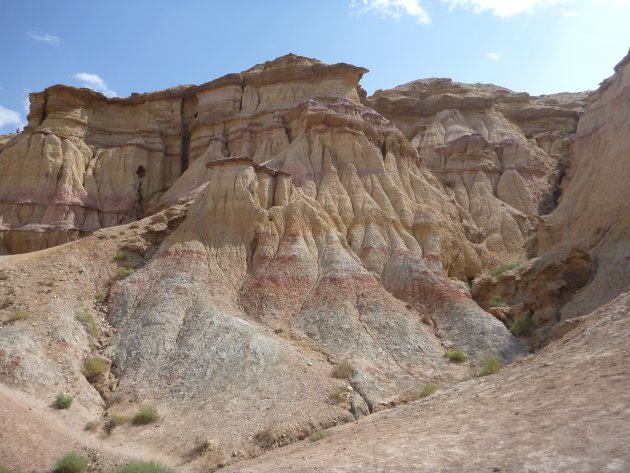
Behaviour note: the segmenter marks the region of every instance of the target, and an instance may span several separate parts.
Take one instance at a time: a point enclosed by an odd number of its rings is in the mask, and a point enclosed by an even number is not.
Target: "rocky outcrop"
[[[510,307],[506,313],[509,318],[532,318],[539,327],[534,342],[540,344],[565,331],[567,320],[585,315],[630,289],[630,191],[626,183],[630,170],[630,140],[624,130],[630,129],[630,55],[615,68],[615,74],[604,82],[590,100],[590,104],[578,123],[578,128],[573,142],[571,157],[558,206],[548,215],[540,216],[538,228],[538,254],[535,259],[501,276],[482,278],[473,285],[473,296],[487,307],[492,296],[499,297]]]
[[[358,82],[365,69],[343,64],[328,66],[314,60],[290,55],[208,83],[115,100],[60,86],[34,96],[28,129],[3,148],[0,158],[14,176],[20,168],[46,183],[30,191],[24,180],[5,188],[3,217],[7,250],[20,247],[15,225],[24,232],[97,231],[95,235],[46,252],[10,256],[30,273],[34,261],[47,266],[57,254],[94,262],[93,267],[83,267],[59,311],[54,290],[43,292],[44,301],[13,300],[11,309],[22,304],[32,312],[33,327],[0,311],[11,336],[0,336],[0,349],[43,372],[51,365],[50,377],[23,377],[24,370],[13,370],[4,380],[48,397],[63,384],[91,415],[131,412],[140,403],[156,404],[164,417],[157,428],[142,432],[139,441],[163,447],[171,455],[183,457],[196,435],[216,437],[221,452],[216,463],[259,454],[264,449],[298,439],[319,428],[346,422],[405,400],[425,382],[448,383],[465,377],[481,355],[492,351],[508,363],[524,352],[525,346],[471,299],[467,285],[453,278],[470,279],[498,257],[488,241],[477,241],[478,225],[436,178],[398,126],[362,103]],[[40,317],[65,334],[83,287],[107,285],[108,309],[101,322],[107,334],[97,352],[111,361],[111,377],[91,388],[81,375],[81,360],[90,353],[90,337],[79,337],[51,350]],[[453,347],[465,350],[471,360],[461,366],[444,359],[444,349]],[[331,376],[331,369],[344,361],[352,367],[341,381]],[[118,258],[136,269],[129,277],[123,267],[113,280]],[[112,391],[126,400],[116,406],[106,403]],[[31,350],[17,334],[28,332]],[[62,360],[66,353],[74,361],[67,367]]]
[[[55,86],[32,96],[28,129],[0,141],[0,214],[2,218],[2,252],[18,253],[51,246],[91,234],[72,244],[0,259],[0,380],[44,400],[63,390],[76,397],[75,427],[95,417],[129,414],[145,403],[157,406],[162,418],[155,428],[134,431],[136,442],[157,447],[172,458],[188,458],[194,437],[209,436],[215,449],[212,462],[187,465],[185,469],[200,470],[260,454],[263,450],[299,439],[318,429],[345,423],[403,401],[426,382],[445,385],[471,375],[483,354],[496,352],[506,364],[525,352],[525,345],[509,333],[504,324],[525,317],[548,330],[531,339],[536,346],[571,328],[561,323],[628,289],[626,257],[628,237],[627,187],[623,183],[628,141],[617,132],[627,126],[628,61],[593,96],[574,139],[572,131],[585,103],[586,94],[531,97],[488,85],[467,86],[440,79],[417,81],[367,98],[357,83],[366,69],[289,55],[204,84],[111,100],[90,91]],[[82,371],[84,359],[96,354],[108,360],[108,375],[90,385]],[[501,263],[520,261],[538,251],[537,257],[501,274],[479,279],[481,273]],[[77,311],[93,310],[100,337],[81,327]],[[443,358],[446,348],[462,348],[471,358],[461,366]],[[348,365],[342,380],[331,376],[334,366]],[[125,426],[113,432],[113,443],[125,439]],[[496,309],[496,297],[510,306]],[[596,195],[583,199],[583,188]]]
[[[448,79],[429,79],[416,81],[385,91],[378,91],[365,102],[397,125],[459,205],[474,221],[473,241],[488,250],[484,255],[487,268],[521,260],[531,251],[531,240],[535,235],[537,216],[546,213],[555,206],[556,191],[568,159],[571,137],[586,101],[587,94],[559,94],[551,96],[531,97],[525,93],[516,93],[501,87],[481,84],[471,85],[456,83]]]

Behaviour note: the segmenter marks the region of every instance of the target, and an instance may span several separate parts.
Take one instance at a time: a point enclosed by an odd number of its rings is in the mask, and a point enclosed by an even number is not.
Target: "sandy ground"
[[[238,472],[463,472],[630,472],[630,294],[627,293],[591,315],[586,323],[539,353],[517,363],[496,375],[467,381],[423,400],[371,416],[358,422],[332,429],[333,436],[314,443],[306,441],[283,448],[225,471]]]

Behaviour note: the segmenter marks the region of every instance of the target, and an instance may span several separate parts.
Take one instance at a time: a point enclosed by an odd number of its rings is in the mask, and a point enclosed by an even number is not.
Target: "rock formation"
[[[618,162],[628,143],[609,134],[626,123],[624,107],[609,124],[600,117],[627,89],[623,68],[592,97],[588,112],[580,118],[588,94],[531,97],[488,85],[467,86],[440,79],[421,80],[367,97],[358,84],[366,69],[289,55],[204,84],[111,99],[85,89],[55,86],[32,96],[28,127],[22,133],[0,140],[0,209],[2,232],[0,268],[0,381],[43,400],[65,391],[76,397],[75,417],[66,420],[76,429],[96,416],[111,427],[112,418],[151,403],[157,407],[161,418],[156,428],[112,427],[111,442],[123,442],[133,432],[134,442],[160,450],[168,458],[188,458],[195,437],[208,437],[213,445],[213,459],[191,459],[185,470],[199,471],[260,454],[264,450],[303,438],[314,430],[353,420],[406,400],[426,382],[448,385],[474,373],[483,354],[496,353],[506,364],[527,352],[525,343],[511,335],[499,317],[514,318],[514,308],[490,315],[472,299],[468,283],[501,263],[513,263],[549,249],[564,258],[562,265],[542,256],[496,278],[477,279],[472,294],[485,308],[494,294],[519,302],[514,294],[527,290],[558,301],[552,310],[568,310],[581,288],[596,287],[598,265],[624,250],[623,204],[600,216],[602,251],[578,245],[589,220],[574,228],[558,211],[574,215],[596,212],[577,196],[580,185],[600,189],[615,173],[592,168],[587,153],[600,152],[604,163]],[[84,362],[94,355],[107,360],[107,373],[86,378]],[[543,274],[565,280],[568,292],[549,283],[534,290],[531,278]],[[464,349],[470,359],[461,365],[443,357],[448,348]],[[336,366],[347,366],[341,380],[330,375]],[[555,207],[564,173],[560,205],[550,216],[540,216]],[[611,138],[589,141],[597,132]],[[572,131],[579,118],[574,152]],[[95,326],[88,324],[85,312],[92,313]],[[559,250],[559,240],[571,243]]]
[[[551,213],[540,217],[537,232],[538,248],[536,257],[515,269],[497,277],[482,278],[473,285],[473,295],[486,308],[493,296],[498,297],[511,307],[506,311],[510,318],[531,318],[540,329],[534,344],[540,344],[564,332],[576,323],[569,320],[587,314],[630,289],[630,190],[626,182],[630,169],[630,140],[625,132],[630,126],[629,112],[630,108],[630,60],[628,56],[615,67],[615,75],[603,82],[598,91],[592,95],[587,111],[579,120],[577,133],[572,144],[572,154],[558,205]]]

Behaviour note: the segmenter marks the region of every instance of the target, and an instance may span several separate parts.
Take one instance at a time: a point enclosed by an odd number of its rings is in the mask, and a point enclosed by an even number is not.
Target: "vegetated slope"
[[[373,415],[358,422],[333,429],[331,436],[315,443],[301,442],[239,465],[226,471],[248,473],[297,471],[304,472],[367,472],[402,471],[479,472],[570,471],[574,472],[625,471],[630,467],[630,452],[627,447],[627,439],[630,434],[630,393],[628,386],[630,371],[627,362],[630,333],[630,295],[626,293],[588,316],[584,325],[533,355],[510,366],[497,375],[467,381],[423,400]]]
[[[56,86],[34,97],[29,128],[2,145],[0,159],[12,173],[30,169],[46,183],[40,195],[19,184],[6,191],[4,249],[16,252],[50,246],[57,231],[68,241],[72,231],[87,232],[109,226],[75,243],[1,260],[3,303],[0,336],[3,382],[49,400],[63,390],[76,398],[70,423],[76,429],[100,415],[104,426],[132,415],[142,406],[156,406],[160,417],[152,426],[117,425],[106,442],[123,444],[131,438],[184,462],[180,468],[196,471],[247,458],[305,436],[314,430],[350,421],[402,401],[428,381],[442,386],[468,376],[483,353],[494,352],[508,362],[525,351],[525,346],[469,297],[467,284],[449,277],[470,279],[497,263],[524,257],[534,215],[517,209],[509,197],[491,197],[506,172],[506,149],[517,147],[522,208],[544,208],[563,165],[568,138],[552,127],[574,122],[580,103],[535,101],[533,111],[507,119],[506,107],[486,97],[498,88],[474,86],[464,94],[486,104],[475,114],[491,113],[492,136],[478,131],[452,139],[480,141],[457,159],[488,163],[461,171],[462,181],[473,182],[468,201],[432,173],[418,153],[418,144],[409,140],[406,131],[368,107],[357,81],[366,70],[343,64],[328,66],[314,60],[290,55],[206,84],[111,100],[88,91]],[[460,366],[442,356],[450,347],[462,348],[472,359]],[[437,102],[436,117],[453,104],[465,107],[448,89]],[[213,455],[193,455],[196,437],[209,439]],[[94,356],[105,360],[105,374],[90,373],[84,363]],[[345,361],[351,366],[341,381],[331,376],[333,368]],[[489,195],[487,219],[474,211]],[[91,313],[98,330],[94,333],[84,311]],[[518,107],[529,108],[522,95]]]

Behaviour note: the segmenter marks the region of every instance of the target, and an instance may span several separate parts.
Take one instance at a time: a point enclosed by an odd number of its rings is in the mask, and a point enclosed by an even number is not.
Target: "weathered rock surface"
[[[626,181],[630,173],[630,139],[625,131],[630,129],[630,60],[628,55],[615,69],[615,75],[603,82],[599,90],[592,95],[588,109],[580,119],[572,147],[572,153],[558,206],[553,212],[540,218],[538,234],[538,257],[497,278],[484,277],[473,285],[472,294],[486,308],[493,296],[499,297],[511,306],[510,318],[528,317],[533,319],[539,327],[536,343],[545,342],[557,335],[567,320],[584,315],[630,289],[630,189]]]
[[[0,258],[0,381],[50,402],[62,390],[76,397],[71,427],[79,430],[87,420],[102,418],[104,426],[118,414],[131,415],[142,405],[156,405],[161,416],[155,427],[119,426],[112,430],[109,444],[124,443],[127,438],[160,450],[170,464],[185,462],[184,471],[201,471],[254,456],[326,428],[405,401],[427,381],[445,386],[471,375],[484,353],[496,353],[507,363],[525,352],[525,345],[472,299],[467,283],[488,268],[521,259],[534,250],[535,222],[556,203],[557,185],[569,155],[571,139],[561,128],[573,126],[583,108],[584,94],[534,98],[490,86],[465,86],[442,80],[419,81],[367,99],[357,83],[366,69],[289,55],[199,86],[188,86],[112,100],[91,92],[57,85],[33,96],[27,131],[1,142],[0,213],[4,230],[2,252],[21,253],[95,233],[72,243],[36,252]],[[597,277],[602,254],[570,245],[558,264],[544,256],[490,281],[485,296],[472,292],[484,306],[505,281],[512,285],[501,295],[523,293],[523,312],[530,297],[540,298],[530,314],[543,321],[566,309]],[[108,360],[108,372],[87,382],[83,362],[95,354]],[[463,364],[449,363],[443,355],[446,348],[462,348],[471,358]],[[194,438],[208,438],[213,455],[193,455]],[[332,368],[344,361],[352,368],[341,380],[331,376]],[[558,235],[552,227],[539,236],[541,251]],[[95,328],[81,321],[84,310],[93,313]],[[609,232],[623,248],[623,233]],[[624,90],[614,79],[605,90]],[[536,288],[527,281],[536,275],[542,276]]]
[[[444,185],[447,191],[474,221],[471,239],[486,251],[480,253],[486,267],[519,261],[528,254],[528,241],[534,237],[538,215],[546,213],[555,207],[556,189],[568,160],[571,137],[589,94],[583,93],[534,97],[492,85],[479,84],[473,85],[456,83],[448,79],[429,79],[416,81],[385,91],[378,91],[365,102],[396,124],[409,140],[420,156]]]
[[[301,442],[225,470],[236,473],[293,472],[379,472],[388,471],[493,472],[562,471],[582,472],[605,471],[626,471],[630,466],[630,455],[626,440],[630,434],[630,393],[628,389],[629,367],[625,362],[630,334],[630,297],[627,293],[587,317],[585,324],[535,355],[517,363],[495,376],[467,381],[423,400],[371,416],[356,423],[331,429],[332,436],[314,443]]]

